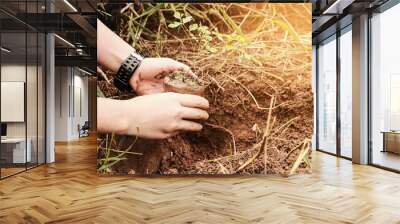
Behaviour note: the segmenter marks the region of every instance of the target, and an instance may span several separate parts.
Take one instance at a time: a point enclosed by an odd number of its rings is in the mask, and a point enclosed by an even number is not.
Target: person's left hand
[[[179,70],[183,71],[188,72],[194,75],[189,67],[189,66],[177,61],[170,58],[144,58],[140,65],[133,75],[130,81],[130,85],[135,91],[139,95],[146,95],[151,94],[160,93],[165,91],[164,86],[164,77],[170,73]]]

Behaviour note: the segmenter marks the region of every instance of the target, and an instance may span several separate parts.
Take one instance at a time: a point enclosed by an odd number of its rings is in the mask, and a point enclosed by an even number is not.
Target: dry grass
[[[119,35],[144,55],[155,56],[172,57],[189,65],[198,76],[209,84],[210,97],[213,102],[219,101],[222,94],[234,85],[243,90],[232,94],[232,99],[236,99],[232,106],[239,106],[249,111],[255,110],[262,111],[267,115],[266,121],[264,130],[257,128],[258,135],[262,137],[249,149],[237,149],[234,133],[227,128],[216,124],[209,124],[210,128],[218,128],[223,130],[231,136],[231,154],[217,158],[197,162],[197,167],[212,166],[209,170],[213,172],[228,174],[237,173],[250,173],[255,164],[261,163],[267,174],[267,163],[271,162],[270,154],[282,153],[278,162],[286,162],[290,156],[297,155],[287,174],[294,174],[301,166],[309,167],[310,136],[302,139],[295,139],[295,146],[288,150],[283,150],[275,146],[294,139],[287,139],[287,131],[294,123],[300,121],[299,116],[283,118],[278,116],[276,111],[282,108],[293,107],[300,107],[298,102],[286,100],[282,97],[286,87],[292,83],[310,80],[311,66],[311,28],[310,23],[311,9],[310,4],[191,4],[182,3],[176,4],[164,4],[141,4],[139,8],[133,4],[126,4],[121,9],[122,20],[119,26]],[[262,84],[267,87],[261,89],[254,85],[254,81]]]

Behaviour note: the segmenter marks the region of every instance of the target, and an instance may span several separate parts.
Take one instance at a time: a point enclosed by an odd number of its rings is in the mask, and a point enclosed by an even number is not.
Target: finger
[[[168,67],[168,71],[171,72],[176,71],[178,70],[183,71],[191,75],[196,78],[198,78],[191,70],[191,68],[187,65],[181,62],[172,59],[168,59],[171,60]]]
[[[177,70],[181,70],[189,73],[191,72],[191,68],[187,65],[181,62],[175,61],[175,67]]]
[[[169,74],[176,71],[184,71],[189,73],[189,74],[193,73],[189,70],[191,69],[186,65],[182,63],[177,61],[170,58],[161,58],[161,64],[160,61],[158,62],[159,68],[158,74],[153,77],[157,80],[160,80],[167,76]]]
[[[184,72],[185,72],[185,73],[190,75],[191,76],[196,80],[200,80],[200,78],[188,67],[186,68],[179,69]]]
[[[195,108],[183,107],[181,113],[181,118],[185,119],[196,120],[206,120],[209,118],[209,114],[205,111],[201,109]]]
[[[199,131],[203,129],[201,128],[203,128],[201,124],[191,121],[183,120],[181,121],[180,121],[178,125],[178,129],[184,131]]]
[[[177,132],[166,132],[162,135],[164,136],[163,139],[167,139],[168,138],[173,137],[179,134],[179,132],[175,131]]]
[[[177,94],[178,99],[181,105],[185,107],[196,108],[204,109],[208,109],[209,108],[209,104],[208,100],[202,97],[196,95],[188,94]]]

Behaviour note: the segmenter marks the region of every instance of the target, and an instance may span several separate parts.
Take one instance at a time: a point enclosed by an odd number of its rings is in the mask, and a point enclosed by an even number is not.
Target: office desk
[[[1,139],[1,158],[3,161],[4,159],[6,164],[18,164],[22,163],[31,162],[31,146],[32,142],[30,138],[27,138],[27,140],[25,143],[25,138],[7,138],[5,139]],[[25,146],[26,142],[28,143],[26,149],[26,153],[25,150]]]
[[[398,154],[400,154],[400,132],[398,131],[385,131],[387,132],[382,132],[383,134],[383,148],[382,152],[390,152]]]

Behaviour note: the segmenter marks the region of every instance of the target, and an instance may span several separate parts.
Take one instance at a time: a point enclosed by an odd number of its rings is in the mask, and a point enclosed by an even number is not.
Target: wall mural
[[[99,174],[127,174],[131,175],[154,174],[159,175],[182,174],[270,174],[289,175],[311,171],[311,139],[313,131],[313,97],[311,83],[311,4],[274,4],[270,3],[224,4],[220,3],[206,4],[173,3],[155,4],[109,4],[103,3],[98,5],[98,12],[100,20],[143,55],[147,57],[170,57],[189,66],[195,77],[184,72],[174,72],[164,76],[164,87],[166,91],[200,95],[209,101],[208,120],[198,122],[204,127],[198,132],[182,132],[172,137],[162,140],[149,139],[132,136],[123,136],[112,133],[99,134],[97,166]],[[123,93],[117,90],[112,83],[113,74],[104,69],[100,72],[105,77],[98,79],[98,97],[102,97],[122,100],[134,98],[135,94]]]

